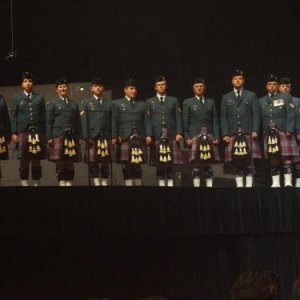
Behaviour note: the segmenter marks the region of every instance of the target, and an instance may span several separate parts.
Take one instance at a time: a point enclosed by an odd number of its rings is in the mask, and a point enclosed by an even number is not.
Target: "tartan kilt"
[[[118,145],[119,149],[118,158],[118,162],[128,162],[129,160],[129,154],[130,148],[129,141],[125,141],[120,144],[122,145]],[[143,142],[142,141],[141,146],[143,153],[143,164],[147,162],[148,160],[147,150],[145,142]]]
[[[260,150],[258,138],[254,139],[251,138],[250,135],[246,135],[246,142],[250,152],[251,158],[262,158],[261,152]],[[225,162],[229,162],[232,161],[232,154],[234,142],[234,139],[231,139],[231,140],[227,146],[226,145],[224,153],[225,155]]]
[[[297,155],[292,157],[293,164],[294,163],[299,163],[300,161],[300,142],[296,140],[297,147],[298,149],[298,153]]]
[[[285,132],[276,129],[279,136],[280,152],[280,156],[286,156],[291,157],[289,156],[295,157],[299,156],[299,148],[298,146],[294,135],[288,137]],[[264,155],[267,160],[269,157],[267,151],[267,143],[268,135],[266,134],[264,138]]]
[[[201,132],[200,134],[199,134],[192,138],[192,142],[193,142],[190,148],[189,155],[189,161],[192,162],[196,162],[196,157],[197,149],[196,149],[199,143],[198,142],[202,134]],[[220,159],[218,147],[218,145],[213,144],[214,137],[209,133],[207,131],[205,134],[207,135],[209,140],[212,145],[213,149],[213,156],[214,156],[212,161],[209,162],[219,161]],[[198,161],[197,159],[197,163],[199,163]],[[203,163],[205,163],[204,160]]]
[[[97,162],[102,163],[102,161],[97,159],[96,158],[96,140],[94,139],[90,139],[88,143],[88,141],[86,141],[86,146],[84,152],[84,163],[93,162]],[[116,150],[114,144],[113,146],[110,140],[107,141],[108,144],[110,156],[108,159],[103,161],[104,162],[115,162],[116,160]]]
[[[32,159],[37,159],[42,160],[47,158],[46,146],[45,137],[41,135],[39,135],[40,139],[41,152],[38,154],[31,154],[28,152],[29,146],[28,139],[29,133],[27,132],[21,132],[23,133],[18,133],[18,143],[14,143],[12,154],[12,157],[16,159],[25,159],[23,158]]]
[[[53,144],[50,146],[49,144],[48,153],[48,160],[51,161],[55,162],[59,160],[65,160],[63,153],[64,146],[63,144],[65,136],[63,135],[60,136],[55,138],[53,138]],[[81,161],[81,153],[80,146],[77,139],[76,141],[75,139],[76,154],[71,160],[76,163]]]
[[[185,163],[184,160],[182,150],[179,143],[174,140],[172,141],[173,155],[173,164],[176,165],[181,165]],[[160,140],[156,140],[150,147],[150,165],[152,166],[156,166],[157,164],[157,160],[159,149],[160,144]]]

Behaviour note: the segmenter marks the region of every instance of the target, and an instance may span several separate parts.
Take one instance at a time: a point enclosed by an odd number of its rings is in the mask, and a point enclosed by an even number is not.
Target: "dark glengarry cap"
[[[287,77],[282,77],[279,79],[279,83],[280,85],[283,84],[291,84],[291,82],[289,78]]]
[[[204,78],[200,77],[196,77],[193,81],[193,85],[196,84],[204,84],[205,85],[206,84]]]
[[[29,79],[33,80],[33,74],[30,72],[26,71],[22,73],[21,77],[22,81],[25,79]]]
[[[266,83],[271,82],[278,82],[278,76],[273,74],[269,74],[271,75],[268,75],[266,79]]]
[[[154,79],[154,84],[156,84],[158,82],[163,82],[163,81],[167,82],[166,77],[162,75],[158,76],[157,75]]]
[[[66,79],[64,78],[60,78],[56,80],[56,87],[58,87],[60,85],[67,85],[68,83]]]
[[[242,76],[245,77],[245,73],[241,70],[240,69],[237,69],[232,73],[232,77],[238,76]]]
[[[124,86],[125,88],[131,86],[137,87],[137,81],[135,79],[129,78],[131,79],[126,79],[124,83]]]
[[[91,85],[95,85],[104,86],[104,82],[102,78],[98,77],[94,77],[92,80]]]

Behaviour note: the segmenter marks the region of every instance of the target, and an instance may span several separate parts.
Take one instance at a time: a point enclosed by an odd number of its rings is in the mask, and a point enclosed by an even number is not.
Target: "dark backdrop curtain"
[[[253,270],[273,270],[278,273],[280,285],[278,291],[277,299],[291,299],[291,289],[293,281],[299,275],[300,263],[300,236],[293,234],[275,234],[262,236],[200,236],[140,236],[130,237],[118,236],[94,240],[86,239],[16,239],[2,239],[1,246],[1,298],[12,299],[84,299],[88,296],[107,297],[111,299],[138,299],[143,296],[158,294],[163,295],[169,299],[179,300],[186,299],[216,299],[225,300],[229,299],[231,288],[239,272]]]
[[[0,254],[1,298],[12,299],[84,299],[88,296],[108,297],[112,299],[134,299],[153,294],[161,294],[170,299],[192,299],[225,300],[229,299],[231,288],[239,272],[253,270],[272,270],[278,273],[280,284],[277,299],[284,300],[290,299],[293,280],[298,277],[300,268],[299,193],[297,189],[205,189],[183,188],[162,189],[151,187],[134,188],[110,187],[101,189],[84,187],[75,187],[68,189],[61,189],[48,187],[23,189],[16,188],[1,188],[0,211]]]

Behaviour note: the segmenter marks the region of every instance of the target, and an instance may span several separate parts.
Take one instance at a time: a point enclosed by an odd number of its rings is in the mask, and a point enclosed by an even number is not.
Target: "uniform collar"
[[[195,98],[199,101],[205,100],[205,98],[206,97],[202,96],[195,95]]]
[[[24,93],[26,97],[32,97],[32,92],[28,93],[24,90]]]
[[[58,97],[64,102],[68,103],[69,101],[68,97],[64,98],[60,96]]]
[[[162,101],[165,101],[166,97],[166,94],[162,95],[161,95],[157,93],[156,96],[161,102],[161,96],[163,98]]]
[[[98,97],[95,95],[93,95],[94,99],[98,101],[102,101],[104,99],[100,96],[101,97]]]
[[[234,88],[233,90],[236,96],[237,96],[237,91],[239,91],[240,95],[241,96],[243,92],[243,88],[242,88],[239,90]]]
[[[271,99],[272,96],[270,92],[268,92],[268,95]],[[275,97],[278,93],[279,92],[274,92],[273,96]]]

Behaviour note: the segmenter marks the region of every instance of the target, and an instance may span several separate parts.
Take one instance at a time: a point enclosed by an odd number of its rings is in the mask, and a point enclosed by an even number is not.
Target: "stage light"
[[[83,86],[77,86],[76,89],[76,91],[83,92],[85,90]]]

